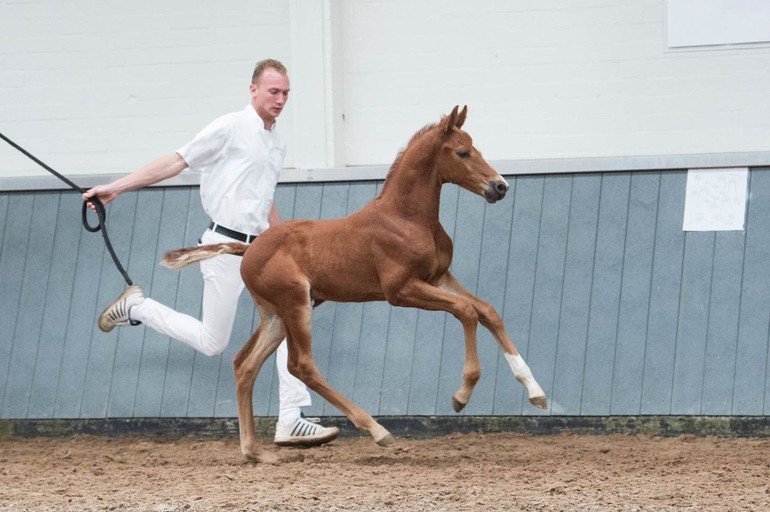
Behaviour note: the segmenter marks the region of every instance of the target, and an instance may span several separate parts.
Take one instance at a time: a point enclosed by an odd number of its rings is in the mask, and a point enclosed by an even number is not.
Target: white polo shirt
[[[251,235],[259,235],[269,227],[268,216],[272,206],[274,193],[286,151],[286,145],[273,124],[272,130],[265,130],[263,121],[250,103],[243,110],[227,114],[213,121],[177,152],[185,161],[189,168],[201,173],[200,194],[203,208],[212,221],[225,227]]]

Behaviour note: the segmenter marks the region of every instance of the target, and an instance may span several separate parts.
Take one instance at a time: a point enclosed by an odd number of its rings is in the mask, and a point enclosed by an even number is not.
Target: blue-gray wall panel
[[[57,384],[64,354],[66,335],[69,328],[72,290],[76,278],[75,269],[80,239],[81,224],[71,221],[80,213],[80,204],[66,195],[58,195],[56,201],[58,205],[58,212],[56,218],[53,251],[55,257],[51,260],[48,275],[48,282],[42,319],[37,320],[41,323],[40,347],[35,365],[35,375],[32,385],[28,417],[44,419],[53,417],[57,394]]]
[[[390,316],[393,309],[383,302],[365,303],[363,307],[360,342],[355,373],[355,384],[353,389],[343,391],[346,395],[361,407],[373,414],[378,414],[379,410],[381,391],[383,384],[383,377],[387,338],[389,329]]]
[[[452,272],[468,290],[497,308],[512,339],[551,398],[552,409],[542,412],[531,407],[492,336],[480,325],[478,343],[482,377],[464,414],[578,414],[765,414],[770,406],[768,343],[770,319],[770,171],[751,170],[746,232],[682,232],[686,172],[671,171],[510,177],[510,195],[496,205],[449,184],[442,192],[441,221],[456,244]],[[122,328],[105,335],[95,325],[96,316],[125,286],[98,236],[85,232],[80,225],[80,199],[72,192],[0,193],[0,416],[7,418],[67,418],[173,416],[217,417],[237,415],[231,361],[259,323],[248,293],[241,296],[230,345],[220,357],[209,358],[146,328]],[[453,415],[450,398],[460,385],[464,355],[463,330],[453,315],[391,307],[384,303],[323,304],[313,313],[314,352],[319,367],[331,384],[373,414]],[[157,265],[166,250],[195,244],[208,221],[200,205],[197,187],[148,189],[123,197],[109,206],[108,224],[115,249],[134,280],[154,299],[196,317],[200,314],[202,282],[197,265],[176,272]],[[275,197],[283,218],[333,218],[353,212],[371,200],[381,190],[382,182],[281,184]],[[265,364],[254,388],[256,414],[278,414],[277,384],[273,356]],[[336,410],[314,394],[309,414],[337,414]]]
[[[139,381],[139,371],[142,360],[142,344],[144,336],[144,329],[120,329],[109,336],[110,341],[115,343],[115,358],[112,372],[107,415],[113,417],[129,417],[133,415]],[[152,207],[157,204],[162,204],[164,193],[163,189],[154,189],[137,196],[136,214],[130,250],[121,254],[127,254],[124,264],[128,273],[137,284],[145,283],[150,276],[156,263],[154,257],[157,251],[161,209]],[[113,291],[116,296],[121,291],[117,288]]]
[[[510,246],[510,229],[513,213],[513,200],[503,200],[493,204],[484,205],[483,229],[481,241],[481,250],[477,264],[477,283],[475,293],[479,298],[491,304],[501,316],[503,312],[505,297],[505,283],[508,270],[508,254]],[[498,370],[508,368],[506,360],[502,357],[498,344],[487,329],[479,324],[478,331],[479,357],[482,374],[471,401],[466,409],[466,414],[494,414],[496,381]],[[519,386],[509,373],[503,377],[512,386]],[[515,190],[513,181],[509,192],[513,198]]]
[[[114,365],[123,363],[116,359],[118,336],[132,336],[136,334],[119,329],[107,334],[101,333],[92,320],[91,325],[91,337],[84,339],[90,339],[84,378],[79,415],[83,417],[102,417],[107,415],[107,411]],[[120,201],[116,201],[111,207],[108,216],[109,234],[116,254],[129,255],[132,244],[133,232],[136,217],[139,194],[133,194]],[[98,305],[109,303],[117,297],[125,286],[110,257],[103,253],[98,269],[93,270],[99,277],[97,289],[97,303],[93,314],[98,315],[100,310]],[[90,243],[98,243],[97,238],[90,239]],[[122,263],[127,264],[127,259]],[[114,219],[120,219],[117,223]]]
[[[625,174],[603,175],[600,196],[593,283],[590,297],[591,307],[589,313],[589,331],[582,391],[582,401],[581,414],[596,415],[610,415],[613,370],[618,332],[618,318],[621,293],[630,186],[630,174]]]
[[[195,362],[198,357],[204,357],[182,343],[172,343],[169,348],[166,377],[162,391],[161,416],[168,417],[185,416],[187,412]],[[198,265],[185,268],[180,274],[178,285],[172,302],[166,304],[179,311],[197,318],[201,316],[202,281]],[[170,214],[172,218],[176,217],[180,223],[179,232],[184,234],[182,246],[195,245],[206,227],[207,222],[201,212],[199,197],[189,197],[190,207],[187,211],[176,209]]]
[[[384,368],[378,414],[387,415],[404,415],[406,411],[409,395],[409,385],[412,368],[412,354],[414,350],[417,319],[417,310],[398,307],[393,309],[390,313],[390,319],[385,351]]]
[[[650,302],[650,281],[654,248],[655,222],[658,207],[659,173],[639,173],[632,175],[627,230],[624,252],[623,270],[618,322],[618,334],[613,365],[612,396],[610,410],[611,414],[639,414],[640,410],[643,373],[643,366],[637,363],[643,361]]]
[[[9,391],[15,386],[12,381],[14,349],[18,351],[25,342],[37,344],[37,339],[26,340],[23,332],[19,333],[17,326],[21,304],[22,288],[26,266],[27,247],[31,229],[31,214],[35,198],[31,195],[11,194],[8,199],[3,244],[0,253],[0,306],[2,321],[0,325],[0,356],[3,360],[0,364],[0,384],[3,392],[0,399],[0,414],[6,415],[6,410],[18,409],[17,398]],[[21,338],[16,341],[17,334]]]
[[[80,229],[78,250],[74,272],[75,279],[68,308],[69,319],[66,328],[66,336],[63,346],[63,356],[58,378],[54,418],[80,418],[80,408],[83,391],[85,373],[91,342],[96,334],[95,324],[98,313],[96,298],[99,282],[99,273],[95,271],[96,266],[100,266],[105,253],[101,239]],[[78,223],[77,218],[72,218],[69,222]]]
[[[20,339],[13,344],[7,377],[3,415],[14,417],[27,417],[32,384],[36,371],[35,365],[40,347],[41,318],[47,289],[48,276],[53,256],[53,248],[55,221],[58,208],[58,194],[42,193],[34,197],[31,210],[24,212],[30,219],[33,230],[29,233],[24,259],[24,263],[14,339]],[[22,342],[21,337],[28,338],[28,342]]]
[[[555,414],[579,415],[580,411],[583,375],[588,337],[588,325],[590,302],[588,298],[592,289],[594,256],[595,252],[599,197],[601,185],[601,175],[586,175],[574,176],[570,202],[569,229],[565,266],[558,343],[551,396],[551,411]]]
[[[706,342],[702,393],[701,414],[710,415],[730,415],[735,374],[735,362],[740,304],[740,294],[743,275],[743,257],[745,242],[744,232],[730,232],[718,233],[716,237],[711,291],[710,295],[708,332]]]
[[[766,398],[763,384],[767,379],[768,333],[770,302],[770,221],[770,172],[751,172],[751,194],[746,228],[748,233],[744,255],[744,274],[741,301],[739,332],[736,356],[736,367],[732,414],[760,414]]]
[[[515,178],[515,189],[510,244],[507,286],[505,292],[505,305],[502,314],[509,334],[518,351],[527,359],[530,339],[530,329],[532,318],[532,301],[534,290],[540,231],[540,221],[543,198],[544,178],[535,176]],[[494,409],[499,414],[522,414],[526,407],[527,413],[531,410],[524,391],[511,377],[510,370],[499,365],[496,381],[502,384],[496,388]]]
[[[708,303],[704,303],[704,298],[708,298],[710,293],[714,242],[715,237],[713,232],[694,232],[687,234],[685,244],[680,311],[680,317],[675,355],[672,406],[673,410],[680,410],[688,414],[698,414],[700,410],[700,387],[702,383],[704,358],[708,321]]]
[[[568,232],[572,177],[565,175],[554,177],[545,181],[541,214],[532,311],[530,338],[527,354],[527,361],[541,386],[549,397],[552,393],[557,346],[559,337],[559,319],[561,310]],[[526,400],[524,414],[543,415],[552,411],[533,408]]]
[[[156,206],[160,211],[158,224],[144,228],[151,233],[155,233],[158,239],[151,249],[150,258],[146,269],[140,269],[132,278],[143,285],[145,293],[155,300],[166,305],[174,305],[182,272],[199,272],[197,267],[178,272],[172,271],[158,265],[165,251],[193,244],[197,239],[191,240],[186,237],[185,228],[187,211],[199,204],[197,189],[164,189],[162,197],[162,202]],[[141,339],[141,355],[139,363],[136,394],[133,415],[139,417],[155,417],[161,415],[170,348],[172,344],[168,338],[150,329],[138,328],[129,331],[137,330]]]
[[[656,220],[656,230],[651,282],[651,290],[645,354],[643,362],[643,374],[641,414],[671,414],[671,397],[674,372],[674,356],[677,339],[684,245],[684,235],[682,228],[686,174],[682,173],[663,173],[660,177],[659,209]]]
[[[458,192],[456,206],[458,212],[463,212],[463,215],[457,215],[453,226],[454,258],[450,271],[469,292],[476,294],[478,280],[485,202],[475,195],[462,190],[455,190]],[[454,414],[450,398],[460,387],[465,358],[465,347],[463,331],[459,321],[450,315],[445,331],[444,350],[441,371],[447,378],[441,379],[438,393],[437,414]],[[482,327],[478,328],[477,333],[479,341],[478,348],[481,353],[489,342]],[[473,414],[481,404],[475,404],[475,395],[462,414]],[[483,375],[483,380],[489,380],[489,376]]]

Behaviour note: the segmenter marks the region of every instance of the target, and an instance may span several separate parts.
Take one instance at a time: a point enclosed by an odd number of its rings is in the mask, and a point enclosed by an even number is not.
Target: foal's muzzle
[[[504,198],[507,192],[508,188],[508,184],[503,180],[491,180],[488,184],[484,192],[484,197],[489,203],[493,203]]]

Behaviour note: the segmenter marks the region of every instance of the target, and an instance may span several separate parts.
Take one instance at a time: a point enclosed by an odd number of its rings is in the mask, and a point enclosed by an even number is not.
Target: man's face
[[[263,73],[257,84],[251,84],[250,89],[252,97],[252,104],[259,115],[265,123],[266,128],[271,128],[277,118],[280,114],[287,101],[290,88],[288,77],[272,68],[268,68]]]

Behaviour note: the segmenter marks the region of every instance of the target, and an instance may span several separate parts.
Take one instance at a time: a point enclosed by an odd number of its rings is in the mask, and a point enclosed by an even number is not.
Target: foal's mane
[[[406,146],[401,150],[399,152],[391,165],[387,174],[381,191],[377,198],[378,200],[382,195],[382,193],[387,185],[388,179],[395,170],[399,168],[404,155],[414,143],[418,139],[427,132],[436,127],[440,122],[426,125],[416,132],[409,140]]]

